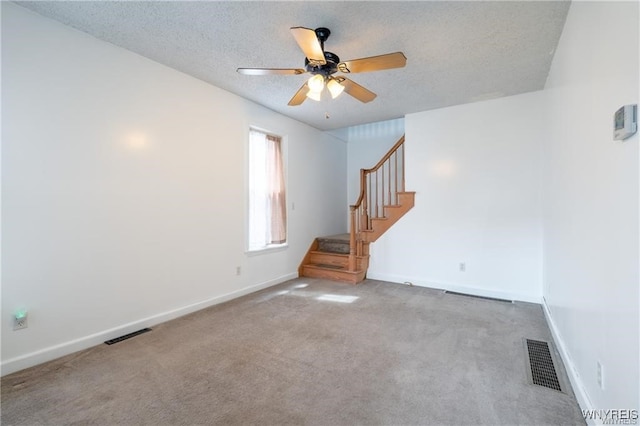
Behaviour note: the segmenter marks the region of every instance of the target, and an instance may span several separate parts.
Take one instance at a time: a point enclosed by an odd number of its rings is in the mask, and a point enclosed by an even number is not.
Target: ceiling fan
[[[314,30],[302,27],[291,27],[291,32],[297,43],[305,55],[305,68],[284,69],[280,68],[238,68],[236,72],[246,75],[297,75],[307,73],[313,74],[295,94],[288,103],[289,106],[296,106],[302,104],[307,97],[320,102],[322,92],[326,86],[332,98],[336,98],[344,91],[355,98],[364,103],[372,101],[377,95],[364,87],[343,76],[334,76],[335,72],[350,73],[366,72],[405,67],[406,58],[402,52],[398,52],[346,61],[342,63],[336,54],[324,50],[324,43],[330,35],[330,29],[321,27]]]

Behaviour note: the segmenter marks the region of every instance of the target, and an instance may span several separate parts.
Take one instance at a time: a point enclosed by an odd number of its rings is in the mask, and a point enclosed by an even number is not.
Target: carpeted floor
[[[314,279],[297,279],[155,327],[152,331],[110,346],[103,345],[2,378],[1,417],[2,425],[23,424],[174,425],[212,424],[273,425],[299,424],[318,425],[481,425],[501,425],[585,424],[571,389],[566,393],[528,384],[523,338],[552,341],[540,305],[500,302],[448,294],[436,290],[375,281],[353,286]]]

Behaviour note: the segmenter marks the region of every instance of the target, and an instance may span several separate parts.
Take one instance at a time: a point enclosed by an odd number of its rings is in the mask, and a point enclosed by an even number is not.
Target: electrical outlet
[[[28,317],[26,312],[22,311],[15,314],[14,315],[14,319],[13,330],[19,330],[24,329],[28,327]]]
[[[236,269],[236,275],[239,276],[241,275],[241,266],[237,266]]]
[[[459,265],[459,269],[461,272],[465,272],[466,270],[466,263],[462,262]]]
[[[599,360],[598,362],[597,360],[597,382],[600,388],[604,390],[604,384],[603,367]]]

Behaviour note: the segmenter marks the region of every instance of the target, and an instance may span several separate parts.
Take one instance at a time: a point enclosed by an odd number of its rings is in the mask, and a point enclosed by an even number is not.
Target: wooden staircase
[[[324,237],[319,237],[314,240],[299,267],[299,276],[321,278],[356,284],[365,279],[369,263],[369,245],[376,240],[414,206],[415,192],[405,191],[404,178],[404,135],[372,169],[361,169],[360,195],[356,203],[351,206],[350,233]]]
[[[321,278],[350,283],[355,284],[364,280],[365,278],[369,260],[368,247],[368,243],[366,243],[366,254],[356,256],[356,265],[353,271],[349,269],[350,248],[350,234],[341,234],[327,237],[319,237],[314,240],[309,249],[299,268],[299,276]]]

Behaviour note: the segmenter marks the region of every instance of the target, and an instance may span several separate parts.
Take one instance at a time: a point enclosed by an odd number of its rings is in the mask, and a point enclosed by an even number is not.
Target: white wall
[[[541,212],[539,187],[541,144],[544,137],[543,113],[544,97],[540,92],[406,115],[405,119],[406,137],[406,190],[417,191],[415,207],[371,247],[372,257],[368,277],[400,282],[409,281],[415,284],[488,296],[539,302],[541,298]],[[459,265],[463,261],[467,270],[461,273]]]
[[[573,2],[553,61],[546,88],[550,103],[548,124],[550,135],[544,154],[544,295],[556,336],[561,345],[583,408],[608,409],[639,409],[639,281],[639,161],[638,134],[623,142],[612,140],[612,115],[621,105],[638,103],[639,77],[638,57],[639,15],[638,2]],[[598,386],[596,373],[598,360],[604,367],[604,390]]]
[[[3,374],[40,362],[297,275],[298,265],[314,236],[344,232],[346,206],[346,145],[332,137],[193,78],[29,12],[13,4],[2,2],[2,370]],[[245,150],[250,124],[279,133],[287,139],[289,246],[286,250],[252,257],[245,256]],[[29,328],[13,332],[11,314],[20,306],[29,310]],[[236,266],[242,266],[242,275],[236,277]]]

